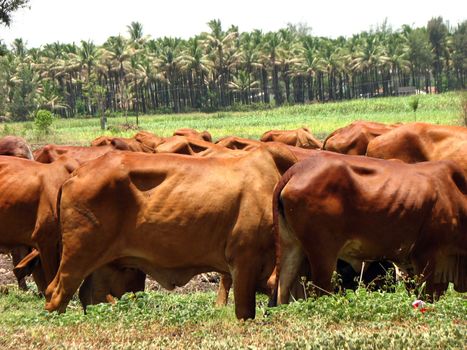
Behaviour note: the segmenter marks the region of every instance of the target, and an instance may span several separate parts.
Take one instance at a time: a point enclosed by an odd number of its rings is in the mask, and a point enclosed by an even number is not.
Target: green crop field
[[[253,138],[259,138],[262,133],[271,129],[290,129],[304,126],[308,126],[317,137],[323,139],[333,130],[346,125],[355,120],[368,120],[388,123],[421,121],[439,124],[459,124],[461,119],[460,97],[458,93],[448,93],[437,95],[419,95],[419,106],[416,114],[411,110],[410,103],[415,97],[400,97],[365,99],[319,104],[299,105],[245,112],[230,112],[175,114],[139,116],[140,128],[153,132],[161,136],[169,136],[178,128],[187,127],[210,131],[215,139],[231,135]],[[119,136],[131,136],[136,130],[120,131],[119,127],[126,122],[126,118],[122,116],[108,119],[109,130],[103,133],[100,129],[99,118],[63,119],[55,120],[52,133],[46,136],[39,136],[35,130],[32,122],[20,123],[13,123],[0,125],[0,133],[21,135],[34,144],[52,143],[67,144],[80,144],[87,145],[93,139],[103,134]],[[128,116],[128,123],[135,123],[136,117]]]
[[[85,316],[77,300],[73,300],[64,315],[50,314],[43,311],[44,300],[29,292],[20,292],[13,288],[6,294],[0,295],[0,347],[19,349],[47,349],[51,348],[82,349],[157,349],[161,348],[182,349],[280,348],[297,349],[465,349],[467,334],[467,301],[465,296],[450,290],[440,301],[428,305],[428,311],[423,313],[412,308],[411,303],[417,298],[407,293],[402,285],[397,285],[396,293],[380,292],[369,292],[363,288],[347,294],[310,299],[275,308],[266,308],[267,300],[262,296],[257,303],[257,319],[244,322],[236,320],[232,304],[223,308],[213,307],[215,296],[213,292],[204,293],[182,294],[163,292],[142,292],[124,295],[115,305],[101,304],[89,308]]]

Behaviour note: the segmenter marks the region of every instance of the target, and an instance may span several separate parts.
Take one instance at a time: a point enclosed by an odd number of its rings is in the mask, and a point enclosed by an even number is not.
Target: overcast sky
[[[285,27],[287,23],[303,22],[312,28],[312,34],[319,36],[336,37],[340,35],[349,36],[382,23],[386,17],[395,30],[403,24],[422,26],[432,17],[441,16],[454,26],[467,18],[467,1],[463,0],[392,0],[388,1],[368,0],[329,0],[325,1],[299,0],[266,1],[260,0],[169,0],[161,1],[139,0],[30,0],[30,9],[25,9],[15,12],[11,28],[0,26],[0,38],[9,45],[14,38],[22,37],[30,48],[57,41],[68,43],[91,39],[97,44],[102,44],[110,35],[127,34],[126,26],[133,21],[140,21],[143,25],[144,33],[153,37],[172,36],[187,38],[208,29],[206,23],[212,19],[220,19],[225,30],[232,24],[238,25],[241,32],[259,28],[265,32]]]

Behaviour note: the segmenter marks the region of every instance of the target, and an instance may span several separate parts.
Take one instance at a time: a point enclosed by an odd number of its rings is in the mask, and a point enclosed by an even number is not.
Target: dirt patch
[[[173,292],[182,293],[204,292],[217,290],[220,277],[218,273],[206,273],[194,277],[188,284],[183,287],[176,288]],[[5,254],[0,254],[0,286],[8,285],[10,284],[17,285],[17,281],[12,271],[13,267],[11,257]],[[164,290],[156,281],[151,278],[146,278],[146,290],[157,291]],[[32,282],[32,279],[28,278],[28,283]]]
[[[17,281],[14,275],[12,270],[13,268],[12,262],[10,256],[5,254],[0,254],[0,286],[10,284],[17,284]]]

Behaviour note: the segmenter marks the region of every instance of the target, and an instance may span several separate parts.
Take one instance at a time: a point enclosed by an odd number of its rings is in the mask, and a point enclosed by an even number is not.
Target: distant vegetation
[[[223,111],[227,109],[242,109],[253,104],[262,108],[276,106],[380,96],[391,96],[408,92],[440,92],[466,88],[467,46],[467,21],[451,27],[439,17],[430,20],[425,27],[415,28],[405,25],[395,31],[385,23],[375,29],[344,38],[332,39],[312,36],[308,27],[301,25],[291,25],[276,32],[239,32],[238,27],[223,28],[219,19],[208,22],[208,30],[187,40],[169,37],[154,39],[144,34],[141,23],[135,22],[128,26],[128,36],[112,36],[100,47],[89,41],[83,41],[79,44],[51,43],[39,48],[29,48],[21,38],[15,39],[10,49],[0,44],[0,115],[15,121],[26,120],[32,117],[37,109],[47,109],[63,117],[88,116],[110,117],[116,114],[144,114],[177,113],[183,111]]]

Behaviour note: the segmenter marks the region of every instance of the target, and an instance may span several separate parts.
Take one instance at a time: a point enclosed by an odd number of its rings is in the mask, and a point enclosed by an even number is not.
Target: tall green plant
[[[46,135],[50,134],[50,133],[54,118],[53,114],[50,111],[41,109],[36,112],[34,119],[34,124],[35,128],[40,136]]]
[[[417,120],[416,113],[419,106],[419,96],[415,96],[409,101],[409,105],[412,110],[414,114],[414,117],[415,121]]]

